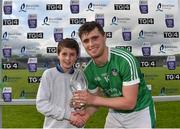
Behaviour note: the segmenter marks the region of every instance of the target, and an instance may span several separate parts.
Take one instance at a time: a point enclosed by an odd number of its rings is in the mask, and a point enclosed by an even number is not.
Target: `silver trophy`
[[[83,91],[87,90],[87,83],[84,75],[82,70],[80,69],[76,69],[70,81],[70,87],[73,94],[75,93],[73,92],[79,91]],[[71,102],[71,106],[74,107],[75,110],[82,110],[84,109],[86,105],[83,103]]]

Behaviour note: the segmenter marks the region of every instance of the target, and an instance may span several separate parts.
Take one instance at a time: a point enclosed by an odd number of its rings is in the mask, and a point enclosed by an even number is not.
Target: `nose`
[[[94,45],[93,40],[89,40],[89,46],[92,47]]]
[[[66,58],[66,60],[69,60],[70,59],[70,55],[67,55]]]

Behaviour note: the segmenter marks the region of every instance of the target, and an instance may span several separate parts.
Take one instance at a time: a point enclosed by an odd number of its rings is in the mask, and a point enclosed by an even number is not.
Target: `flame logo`
[[[116,24],[117,20],[117,17],[115,15],[112,19],[112,21],[111,25],[117,25],[117,22]]]
[[[24,11],[22,12],[26,12],[26,7],[25,3],[23,3],[20,8],[20,11],[18,12]]]
[[[49,25],[48,20],[49,22],[49,18],[46,16],[43,21],[45,23],[41,25]]]
[[[93,4],[91,3],[89,3],[88,8],[87,12],[88,11],[95,11],[91,8],[93,8]]]

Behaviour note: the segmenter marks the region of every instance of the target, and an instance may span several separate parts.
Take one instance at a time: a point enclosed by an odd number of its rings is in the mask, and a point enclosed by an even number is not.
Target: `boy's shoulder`
[[[56,70],[57,72],[56,67],[51,67],[53,68],[49,68],[44,71],[43,74],[47,74],[54,73]]]

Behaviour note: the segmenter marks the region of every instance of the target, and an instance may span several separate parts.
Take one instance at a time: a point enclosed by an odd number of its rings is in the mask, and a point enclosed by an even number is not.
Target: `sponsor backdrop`
[[[180,74],[178,70],[180,63],[180,40],[179,36],[180,24],[179,12],[180,12],[178,0],[95,0],[17,0],[2,0],[2,17],[1,60],[2,64],[1,75],[1,87],[11,87],[13,98],[35,98],[37,89],[41,78],[42,72],[46,69],[54,66],[57,64],[56,53],[56,47],[59,41],[68,37],[76,39],[81,47],[81,56],[75,66],[76,67],[85,66],[89,58],[84,49],[83,48],[77,33],[79,26],[87,21],[95,21],[101,24],[106,32],[107,40],[107,45],[110,47],[122,47],[133,53],[139,60],[147,82],[156,90],[153,94],[158,95],[164,95],[169,93],[174,94],[180,94],[180,85],[179,87]],[[166,83],[159,84],[158,81]]]

